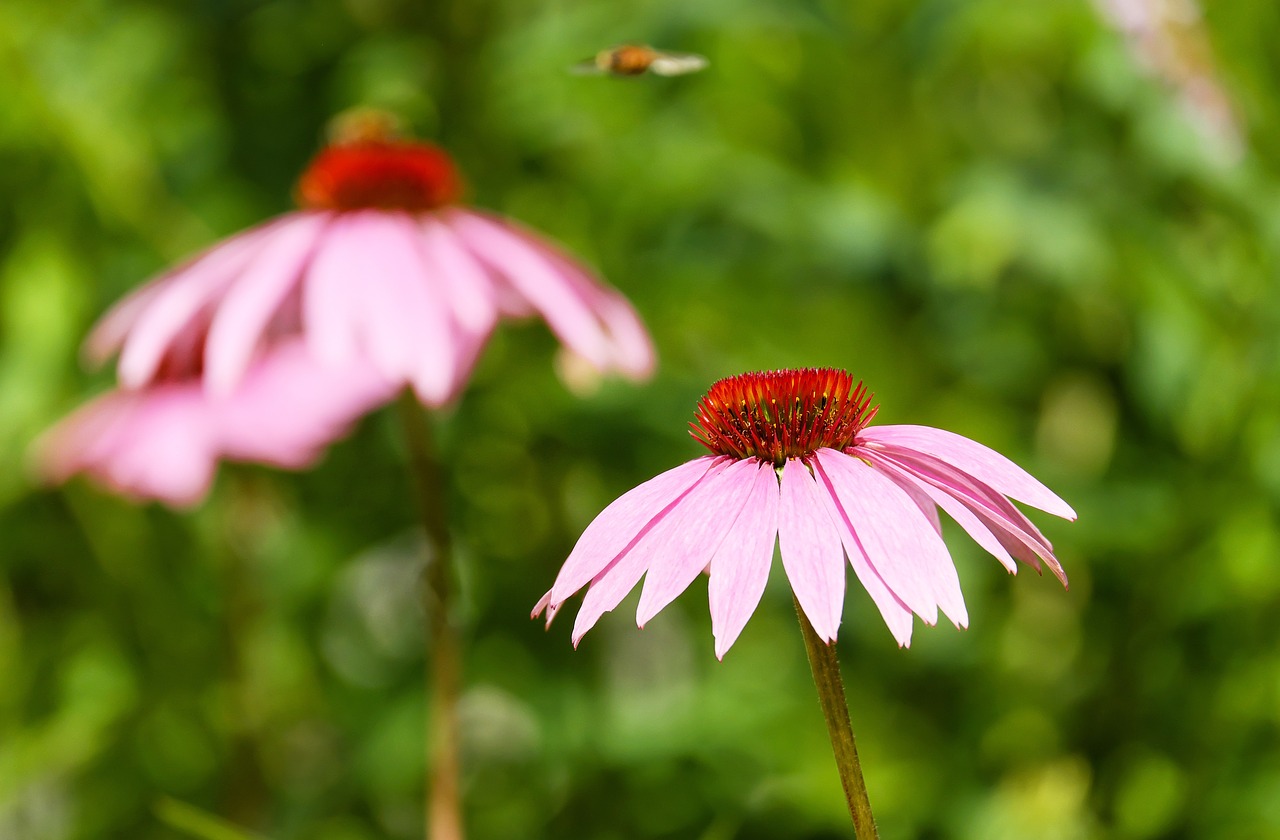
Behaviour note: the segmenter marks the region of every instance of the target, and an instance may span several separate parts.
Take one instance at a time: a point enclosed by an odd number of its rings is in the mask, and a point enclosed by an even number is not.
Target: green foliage
[[[609,382],[576,397],[555,376],[554,343],[541,325],[502,328],[458,408],[441,415],[468,620],[464,709],[467,814],[474,838],[819,838],[847,836],[846,816],[781,575],[724,663],[716,663],[700,583],[640,632],[622,607],[572,651],[564,618],[547,633],[525,618],[587,521],[621,491],[699,452],[684,427],[710,381],[749,369],[818,364],[848,367],[878,394],[881,421],[945,426],[1004,451],[1060,492],[1081,514],[1072,526],[1037,516],[1073,579],[1070,592],[1026,572],[1011,579],[958,533],[948,533],[973,618],[970,630],[918,627],[912,649],[899,652],[863,593],[851,583],[840,647],[873,803],[887,838],[1251,838],[1280,835],[1280,365],[1280,99],[1275,86],[1274,3],[1213,4],[1205,23],[1241,117],[1248,149],[1237,164],[1224,160],[1085,0],[517,2],[513,0],[228,0],[4,0],[0,8],[0,515],[0,836],[26,839],[230,837],[223,821],[273,840],[365,840],[421,836],[423,686],[413,500],[394,423],[376,414],[309,474],[225,468],[209,501],[190,515],[128,504],[80,483],[56,491],[32,486],[25,455],[36,434],[108,380],[79,370],[76,346],[94,318],[128,289],[184,254],[289,206],[290,189],[332,113],[357,103],[391,107],[458,156],[475,204],[508,213],[568,244],[632,299],[654,332],[662,367],[649,385]],[[565,69],[602,47],[630,39],[708,55],[708,71],[679,79],[578,78]]]

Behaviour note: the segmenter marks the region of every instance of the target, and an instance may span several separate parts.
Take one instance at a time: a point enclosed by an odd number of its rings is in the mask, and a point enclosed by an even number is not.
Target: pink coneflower
[[[1019,559],[1039,569],[1042,561],[1066,586],[1066,578],[1049,542],[1008,499],[1014,499],[1070,520],[1076,515],[1062,500],[1006,458],[980,444],[947,431],[921,426],[869,426],[876,412],[864,387],[843,370],[809,369],[746,374],[717,381],[699,404],[691,434],[715,454],[695,459],[638,486],[612,503],[588,526],[533,615],[546,611],[548,623],[566,599],[590,583],[573,629],[574,644],[645,577],[636,619],[641,627],[707,570],[716,656],[723,658],[762,598],[777,539],[784,568],[798,603],[821,640],[835,640],[843,606],[846,557],[900,645],[909,645],[914,614],[934,625],[939,608],[960,628],[969,622],[955,567],[942,540],[937,508],[941,508],[1012,573]]]
[[[203,496],[217,459],[247,460],[294,468],[307,464],[359,415],[386,401],[407,384],[428,406],[440,406],[458,395],[499,318],[538,314],[581,364],[638,378],[650,373],[655,359],[648,334],[627,300],[547,242],[507,220],[456,205],[463,186],[456,169],[443,150],[395,137],[387,117],[362,111],[339,123],[336,140],[316,157],[298,182],[301,209],[234,236],[132,293],[106,314],[85,342],[88,358],[100,362],[118,352],[120,389],[96,400],[59,425],[38,448],[39,471],[57,482],[83,470],[121,493],[186,505]]]
[[[231,393],[260,352],[282,340],[300,336],[319,362],[339,365],[366,358],[388,381],[410,384],[427,405],[441,405],[459,393],[488,335],[502,316],[540,315],[568,349],[602,371],[616,370],[633,377],[647,376],[654,363],[649,337],[628,301],[552,245],[505,219],[457,205],[463,183],[449,156],[434,146],[395,138],[385,121],[347,121],[337,140],[317,156],[300,179],[297,194],[301,208],[231,238],[135,292],[110,311],[87,341],[88,354],[99,361],[119,351],[118,375],[124,388],[138,389],[158,379],[175,357],[185,367],[192,353],[201,357],[204,385],[212,395]]]
[[[172,377],[136,390],[115,389],[94,399],[57,424],[35,446],[42,473],[54,482],[83,472],[117,493],[140,499],[160,499],[177,506],[193,505],[206,494],[219,460],[251,461],[297,470],[311,465],[331,441],[345,433],[354,420],[387,399],[398,389],[364,364],[320,365],[313,360],[300,340],[293,339],[254,361],[232,394],[221,396],[207,394],[198,376]]]

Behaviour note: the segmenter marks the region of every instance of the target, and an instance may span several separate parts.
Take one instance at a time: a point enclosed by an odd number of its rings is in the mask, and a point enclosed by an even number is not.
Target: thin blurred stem
[[[819,698],[857,838],[861,840],[878,840],[878,835],[859,761],[834,643],[828,644],[819,637],[793,594],[794,602]]]
[[[446,511],[444,469],[438,454],[428,421],[413,395],[407,391],[399,401],[398,407],[410,458],[410,467],[417,483],[421,518],[431,547],[424,576],[422,595],[426,621],[425,651],[430,677],[428,721],[425,825],[427,840],[463,840],[463,830],[460,785],[460,757],[457,710],[460,687],[460,640],[454,617],[454,593],[450,574],[453,556]]]

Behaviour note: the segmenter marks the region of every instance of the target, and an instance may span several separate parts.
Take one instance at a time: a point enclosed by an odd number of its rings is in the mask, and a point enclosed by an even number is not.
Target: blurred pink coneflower
[[[45,437],[38,451],[39,470],[57,481],[83,469],[118,491],[184,504],[201,498],[218,457],[299,466],[346,429],[350,422],[408,385],[427,406],[441,406],[459,394],[495,325],[504,317],[540,316],[570,352],[598,370],[642,379],[651,372],[655,358],[648,334],[628,301],[554,246],[508,220],[458,205],[463,182],[449,157],[437,147],[396,137],[388,118],[364,112],[339,123],[334,141],[316,156],[297,184],[300,209],[233,236],[130,294],[105,315],[86,340],[87,357],[99,363],[118,353],[119,390],[90,403]],[[163,450],[185,466],[180,475],[161,476],[165,463],[152,459]],[[243,432],[257,423],[275,431],[257,436]]]
[[[88,402],[46,433],[37,446],[42,470],[51,481],[63,481],[78,473],[86,473],[116,492],[131,497],[160,499],[177,506],[195,505],[206,494],[219,459],[260,462],[282,468],[303,469],[315,461],[331,441],[345,434],[356,418],[390,398],[396,389],[366,364],[317,365],[300,340],[293,339],[254,361],[233,393],[224,397],[208,395],[198,377],[164,379],[139,390],[115,389]]]
[[[1008,499],[1014,499],[1071,520],[1076,513],[1047,488],[1003,456],[974,441],[940,429],[910,425],[868,426],[877,411],[863,385],[839,369],[806,369],[743,374],[716,382],[699,404],[691,434],[714,453],[683,464],[631,490],[609,505],[586,529],[533,615],[546,614],[548,623],[567,598],[590,583],[573,630],[574,644],[645,577],[636,619],[641,627],[706,571],[716,655],[722,658],[737,638],[762,597],[777,542],[794,597],[820,639],[835,640],[843,608],[846,558],[900,645],[909,646],[914,614],[934,625],[939,608],[960,628],[969,622],[955,567],[940,536],[939,507],[1012,573],[1019,559],[1039,570],[1043,561],[1065,586],[1068,581],[1047,540]]]

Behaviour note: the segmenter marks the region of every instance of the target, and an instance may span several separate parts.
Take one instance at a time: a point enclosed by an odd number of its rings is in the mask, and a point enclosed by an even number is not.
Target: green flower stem
[[[821,706],[826,722],[842,784],[858,840],[878,840],[878,835],[859,761],[838,661],[834,644],[827,645],[818,635],[798,602],[792,595]]]
[[[460,754],[457,707],[460,690],[460,639],[454,616],[454,590],[450,575],[453,563],[453,554],[446,512],[444,468],[438,455],[428,420],[413,395],[407,391],[399,401],[398,406],[410,460],[410,467],[417,483],[421,518],[429,543],[429,554],[423,580],[422,597],[426,620],[425,651],[430,677],[428,720],[425,820],[427,840],[463,840],[463,828],[460,783]]]

